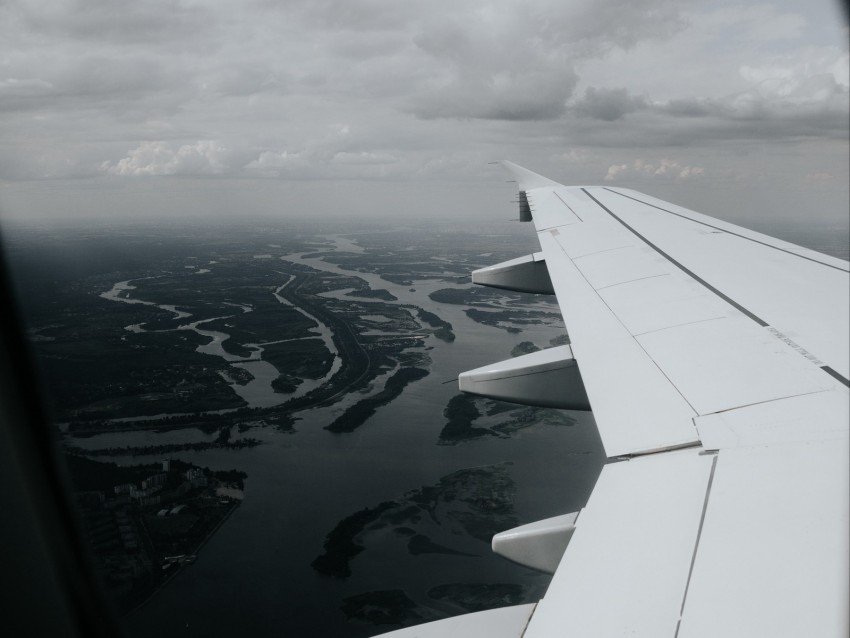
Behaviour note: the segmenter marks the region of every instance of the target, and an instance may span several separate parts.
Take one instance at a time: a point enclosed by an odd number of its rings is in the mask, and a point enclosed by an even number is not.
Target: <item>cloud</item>
[[[407,109],[421,118],[464,118],[515,121],[553,120],[562,116],[578,82],[574,66],[576,61],[588,56],[604,54],[614,48],[628,48],[642,39],[664,37],[684,26],[674,2],[627,2],[623,0],[605,0],[595,3],[554,3],[537,0],[528,3],[493,6],[488,3],[464,3],[465,10],[453,3],[451,10],[441,15],[452,17],[417,24],[418,32],[413,41],[425,56],[425,76],[415,88]]]
[[[808,21],[805,14],[807,13],[805,5],[794,6],[790,2],[788,7],[776,6],[766,2],[752,3],[730,2],[705,5],[699,15],[701,28],[717,35],[735,36],[763,46],[776,42],[791,41],[798,39],[804,34]]]
[[[180,48],[188,41],[182,37],[190,29],[198,30],[211,24],[212,14],[201,5],[174,0],[146,0],[140,3],[129,0],[44,0],[40,2],[17,3],[4,18],[12,17],[26,27],[28,31],[57,38],[69,38],[85,40],[90,43],[99,41],[123,45],[142,42],[167,42]]]
[[[607,121],[619,120],[628,114],[647,107],[647,102],[645,98],[630,95],[626,89],[609,89],[588,87],[582,99],[575,103],[574,108],[577,115]]]
[[[588,162],[591,157],[587,150],[574,148],[565,152],[556,154],[551,157],[552,161],[559,163],[572,164],[580,164]]]
[[[626,87],[612,88],[588,87],[583,97],[571,103],[570,114],[590,122],[577,132],[576,140],[586,145],[617,146],[625,140],[644,146],[672,146],[700,143],[715,144],[728,141],[758,140],[762,141],[813,138],[847,139],[850,113],[850,92],[844,71],[848,65],[848,54],[835,49],[820,49],[796,61],[784,55],[757,65],[740,65],[739,76],[747,88],[718,97],[692,97],[662,100],[632,95]]]
[[[835,181],[835,176],[828,172],[823,171],[821,172],[813,172],[806,174],[805,179],[807,182],[819,184],[826,184]]]
[[[27,109],[31,104],[39,102],[55,92],[55,87],[51,82],[38,78],[22,78],[10,77],[0,81],[0,111],[14,111]]]
[[[285,151],[264,151],[254,160],[245,165],[245,171],[250,174],[265,177],[298,176],[307,176],[311,167],[311,162],[296,152],[290,152]]]
[[[515,74],[499,72],[482,78],[466,73],[460,73],[443,84],[417,96],[410,110],[423,119],[445,118],[468,118],[512,121],[553,120],[565,113],[566,103],[578,81],[571,68]]]
[[[327,178],[377,175],[428,179],[453,173],[480,177],[479,163],[508,156],[599,174],[640,148],[658,147],[654,157],[677,157],[682,146],[744,146],[754,140],[783,144],[802,139],[847,139],[847,54],[823,38],[823,22],[814,8],[723,0],[718,4],[665,0],[502,0],[433,0],[426,5],[375,0],[249,0],[236,7],[224,0],[184,1],[43,0],[0,4],[0,34],[5,52],[0,60],[1,166],[16,166],[13,176],[156,175],[214,175],[222,177]],[[588,162],[568,156],[577,147]],[[699,161],[716,175],[717,166]]]
[[[850,93],[846,84],[839,83],[832,73],[818,73],[807,67],[790,68],[786,67],[758,68],[742,67],[741,74],[752,83],[751,88],[719,99],[694,98],[658,103],[651,106],[656,113],[670,115],[677,118],[703,118],[714,120],[717,132],[724,129],[730,134],[758,137],[787,137],[832,134],[847,137],[847,119],[850,114]]]
[[[398,162],[398,158],[389,153],[381,152],[346,152],[342,151],[334,154],[331,161],[338,164],[353,164],[357,165],[370,164],[392,164]]]
[[[258,156],[244,165],[243,169],[246,174],[257,177],[292,179],[385,177],[394,171],[401,160],[391,153],[379,150],[332,150],[340,146],[347,146],[349,131],[346,125],[338,125],[331,128],[327,136],[321,141],[296,150],[267,150],[260,152]]]
[[[572,93],[578,79],[561,46],[548,46],[542,34],[519,15],[502,15],[488,10],[476,16],[458,16],[440,23],[424,25],[413,41],[424,54],[428,64],[427,71],[408,101],[410,111],[422,118],[471,118],[520,121],[554,119],[564,112],[566,100]],[[472,30],[466,27],[468,19],[478,20],[478,27]]]
[[[683,165],[677,160],[665,159],[655,162],[637,159],[630,163],[615,164],[610,166],[604,178],[605,181],[613,181],[626,178],[661,179],[681,181],[701,177],[705,172],[704,168],[699,166]]]
[[[105,172],[113,175],[128,176],[189,175],[212,175],[224,173],[227,167],[227,150],[214,140],[200,140],[192,144],[183,145],[175,150],[170,144],[160,141],[145,141],[129,152],[127,156],[115,163],[105,161],[100,168]]]

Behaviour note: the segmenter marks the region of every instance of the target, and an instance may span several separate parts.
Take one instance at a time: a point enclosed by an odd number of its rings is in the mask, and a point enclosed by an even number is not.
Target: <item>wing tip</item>
[[[520,191],[526,191],[537,188],[551,186],[560,186],[562,185],[508,160],[501,160],[496,163],[498,164],[509,173],[518,184]]]

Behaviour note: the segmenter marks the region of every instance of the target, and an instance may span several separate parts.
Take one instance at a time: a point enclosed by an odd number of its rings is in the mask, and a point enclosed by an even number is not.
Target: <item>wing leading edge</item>
[[[847,635],[848,623],[848,418],[850,414],[850,267],[842,261],[626,189],[563,186],[511,163],[503,162],[519,185],[524,214],[534,222],[543,253],[488,269],[476,278],[483,284],[556,293],[571,343],[569,357],[552,351],[548,368],[576,370],[536,385],[521,381],[523,363],[499,364],[469,373],[515,387],[498,390],[521,402],[524,386],[553,395],[526,401],[558,406],[561,396],[585,392],[609,459],[585,508],[571,521],[565,551],[544,599],[535,607],[521,635],[531,638],[565,635],[726,636]],[[462,390],[489,395],[461,374]],[[537,359],[527,367],[528,374],[540,373]],[[535,543],[519,533],[517,542]]]

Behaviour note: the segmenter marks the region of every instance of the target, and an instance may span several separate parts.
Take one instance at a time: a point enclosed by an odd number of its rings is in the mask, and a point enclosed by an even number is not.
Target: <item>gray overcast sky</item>
[[[511,188],[488,161],[507,157],[562,182],[623,184],[726,218],[801,216],[846,222],[848,202],[848,32],[837,3],[820,1],[526,0],[522,2],[467,0],[282,0],[204,1],[15,0],[0,4],[0,207],[10,217],[91,212],[108,215],[281,213],[305,216],[328,214],[479,216],[508,213]]]

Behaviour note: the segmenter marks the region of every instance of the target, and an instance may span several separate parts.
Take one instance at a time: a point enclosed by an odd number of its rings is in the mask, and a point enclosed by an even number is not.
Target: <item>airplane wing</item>
[[[501,288],[556,294],[571,343],[461,374],[460,389],[481,395],[534,404],[592,410],[608,459],[585,509],[497,534],[493,550],[517,562],[555,573],[540,603],[483,612],[393,632],[389,636],[476,636],[544,638],[559,636],[640,636],[680,638],[731,636],[848,636],[848,511],[850,507],[848,432],[850,416],[850,279],[848,263],[622,188],[563,186],[511,163],[502,162],[519,184],[521,219],[534,221],[542,252],[474,272],[472,281]]]

